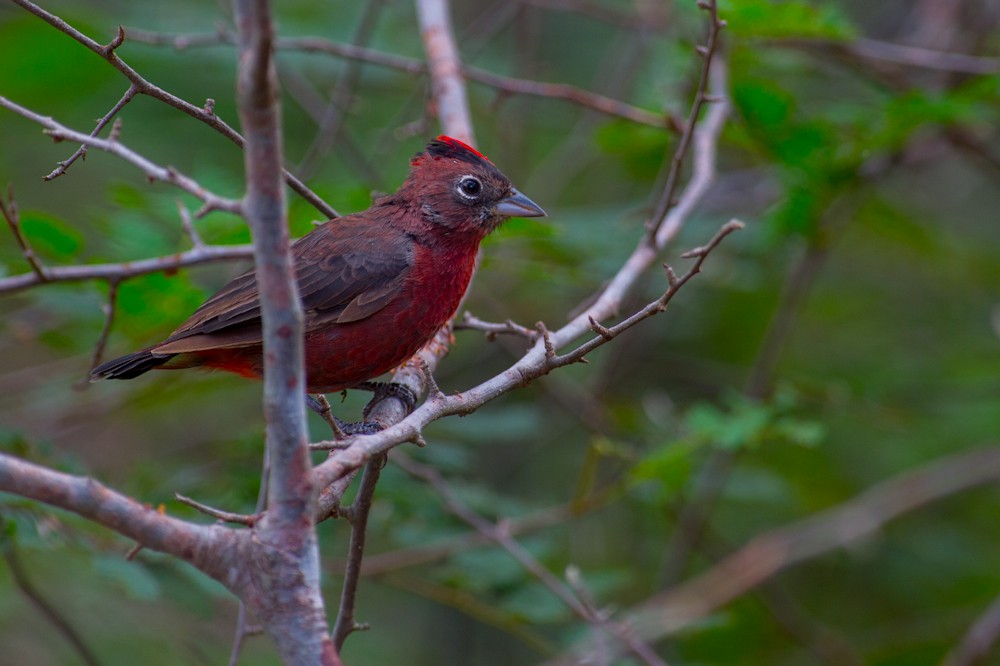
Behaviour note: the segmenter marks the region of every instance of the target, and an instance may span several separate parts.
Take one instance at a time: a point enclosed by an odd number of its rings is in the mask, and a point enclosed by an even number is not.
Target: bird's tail
[[[101,379],[132,379],[168,362],[175,355],[154,355],[150,350],[141,350],[106,362],[93,369],[90,374],[91,381],[97,381]]]

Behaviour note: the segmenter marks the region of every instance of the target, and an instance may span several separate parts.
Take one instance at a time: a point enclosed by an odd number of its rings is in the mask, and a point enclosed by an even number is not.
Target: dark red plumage
[[[482,154],[456,139],[440,136],[414,157],[408,177],[396,193],[377,199],[370,209],[324,223],[292,245],[297,281],[305,315],[305,345],[307,390],[312,393],[331,392],[351,387],[391,370],[414,354],[455,312],[471,278],[479,242],[510,216],[544,216],[543,210],[513,188],[509,180]],[[92,378],[130,379],[154,368],[171,369],[197,367],[216,368],[259,379],[262,374],[262,335],[256,278],[252,269],[228,283],[162,343],[103,364],[93,371]]]

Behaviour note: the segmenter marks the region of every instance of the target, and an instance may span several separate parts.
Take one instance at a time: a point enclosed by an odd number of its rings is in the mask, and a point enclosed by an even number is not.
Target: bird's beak
[[[545,217],[546,213],[542,208],[517,190],[513,189],[511,195],[499,201],[496,207],[496,213],[504,217]]]

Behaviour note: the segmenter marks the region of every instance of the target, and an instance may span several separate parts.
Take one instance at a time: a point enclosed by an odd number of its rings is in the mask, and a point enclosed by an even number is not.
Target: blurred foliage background
[[[683,269],[680,252],[705,242],[730,216],[744,219],[748,229],[726,241],[666,312],[592,355],[590,365],[567,368],[460,419],[445,419],[428,428],[428,448],[407,453],[438,468],[464,500],[489,518],[543,518],[522,542],[555,573],[574,563],[599,603],[623,610],[698,571],[761,532],[845,501],[876,482],[945,455],[995,442],[1000,428],[1000,141],[1000,3],[975,0],[719,0],[733,111],[721,143],[719,179],[665,259]],[[105,283],[50,284],[0,298],[0,448],[31,460],[90,476],[176,515],[201,519],[172,499],[175,491],[236,512],[253,510],[264,438],[258,385],[224,375],[170,372],[78,390],[102,327]],[[999,493],[991,487],[965,493],[904,517],[862,544],[806,563],[656,647],[671,664],[937,664],[1000,590]],[[615,272],[641,234],[677,136],[559,100],[505,95],[473,81],[470,93],[479,146],[551,216],[544,224],[515,219],[491,239],[466,308],[486,320],[558,323]],[[500,549],[457,546],[468,532],[426,487],[390,463],[377,490],[367,547],[373,572],[360,586],[359,616],[373,631],[351,636],[343,654],[347,664],[515,664],[540,662],[586,634],[586,626]],[[186,566],[148,551],[125,563],[126,541],[70,515],[0,495],[6,549],[15,548],[28,577],[70,620],[105,664],[219,664],[227,659],[237,606],[224,590]],[[692,50],[705,34],[704,16],[691,1],[462,0],[452,8],[462,56],[472,66],[524,78],[573,84],[653,111],[686,114],[700,62]],[[406,174],[407,160],[438,128],[427,107],[427,78],[317,54],[280,52],[288,163],[342,213],[366,208],[374,191],[392,191]],[[98,150],[53,183],[40,180],[76,147],[49,141],[30,121],[0,112],[0,182],[13,184],[27,235],[50,266],[166,255],[189,247],[175,206],[198,204]],[[0,94],[87,133],[128,85],[105,61],[10,2],[0,5]],[[226,139],[161,102],[141,97],[124,109],[121,141],[160,164],[172,164],[224,196],[241,196],[242,156]],[[413,5],[399,0],[275,3],[281,37],[315,36],[423,59]],[[118,355],[158,340],[242,266],[231,262],[124,281],[107,355]],[[235,126],[233,48],[221,45],[179,50],[127,40],[118,53],[150,81],[197,105],[212,97],[218,114]],[[42,5],[102,43],[118,26],[162,33],[209,33],[232,25],[226,2],[45,1]],[[17,590],[8,565],[0,565],[0,662],[39,665],[78,663],[78,657]],[[436,376],[444,391],[459,391],[501,371],[523,350],[523,342],[464,331]],[[349,530],[342,520],[320,526],[329,604],[335,607]],[[315,147],[316,115],[341,81],[350,81],[340,130],[327,150]],[[981,56],[967,72],[932,54],[922,66],[894,62],[892,44]],[[208,243],[246,242],[250,235],[238,218],[214,213],[196,224]],[[0,233],[0,277],[29,270],[6,229]],[[320,214],[292,195],[292,232],[302,235]],[[453,545],[444,556],[413,564],[400,553],[439,542]],[[275,663],[266,638],[248,643],[241,664]],[[659,273],[649,275],[630,306],[646,303],[666,288]],[[355,419],[366,396],[350,396],[335,410]],[[572,508],[545,523],[544,510]]]

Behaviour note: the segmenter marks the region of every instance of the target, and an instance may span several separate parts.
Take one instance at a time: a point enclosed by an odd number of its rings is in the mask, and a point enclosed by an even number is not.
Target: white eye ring
[[[473,200],[479,198],[483,188],[480,180],[474,176],[470,175],[465,175],[459,180],[456,190],[464,199]]]

